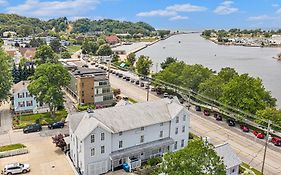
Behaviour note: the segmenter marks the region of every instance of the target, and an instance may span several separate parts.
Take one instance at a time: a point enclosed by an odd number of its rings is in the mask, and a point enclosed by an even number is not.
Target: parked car
[[[95,67],[99,67],[98,63],[97,65],[96,63]]]
[[[281,139],[277,137],[272,137],[271,142],[276,146],[281,146]]]
[[[30,171],[30,165],[28,164],[16,163],[12,163],[14,164],[9,164],[4,166],[4,168],[1,173],[1,174],[6,175],[11,175],[15,174],[26,173]]]
[[[145,86],[145,89],[149,89],[149,85],[147,83]]]
[[[116,74],[116,72],[114,71],[112,71],[112,74]]]
[[[117,71],[115,75],[118,76],[119,76],[119,73]]]
[[[142,81],[140,84],[140,87],[144,87],[144,83]]]
[[[137,85],[141,84],[140,83],[138,79],[135,83]]]
[[[23,133],[38,132],[42,130],[42,126],[39,124],[33,124],[29,125],[23,129]]]
[[[134,83],[135,83],[135,80],[133,79],[129,82]]]
[[[253,133],[256,137],[260,139],[264,139],[265,137],[264,133],[260,132],[261,131],[254,130]]]
[[[201,107],[196,105],[195,108],[196,111],[200,112],[201,111]]]
[[[95,65],[95,62],[91,62],[91,65]]]
[[[169,96],[169,94],[168,93],[164,93],[163,96],[164,98],[168,98]]]
[[[126,81],[130,81],[130,77],[126,77]]]
[[[151,90],[153,92],[157,91],[156,90],[156,88],[152,87]]]
[[[81,66],[87,68],[89,67],[87,64],[85,64],[83,65]]]
[[[130,99],[126,96],[124,96],[123,99],[124,100],[128,101]]]
[[[120,73],[118,76],[120,78],[124,77],[122,76],[124,75]]]
[[[205,109],[203,112],[204,115],[206,116],[210,116],[210,111]]]
[[[123,78],[124,80],[128,77],[124,76],[123,76],[122,80]]]
[[[222,121],[222,116],[217,113],[214,113],[214,118],[218,121]]]
[[[54,122],[56,123],[49,124],[48,127],[50,129],[63,128],[64,126],[64,122]]]
[[[243,132],[249,132],[250,131],[248,127],[246,125],[242,124],[241,123],[240,128]]]
[[[227,121],[228,125],[234,127],[236,124],[234,119],[227,119]]]

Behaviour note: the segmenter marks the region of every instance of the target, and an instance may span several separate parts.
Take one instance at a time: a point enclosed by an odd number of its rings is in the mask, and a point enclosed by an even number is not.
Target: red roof
[[[115,35],[109,35],[111,36],[106,36],[106,42],[110,44],[115,44],[120,42],[120,39]]]

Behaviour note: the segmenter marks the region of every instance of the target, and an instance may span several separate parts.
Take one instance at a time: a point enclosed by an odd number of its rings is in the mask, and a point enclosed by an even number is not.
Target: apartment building
[[[76,113],[68,115],[70,136],[70,157],[74,165],[82,175],[97,175],[111,171],[127,162],[131,169],[133,169],[141,165],[141,163],[153,157],[162,155],[166,152],[174,152],[188,145],[189,125],[190,125],[188,112],[179,102],[177,98],[172,99],[164,99],[153,101],[101,109],[85,112]]]
[[[97,104],[107,106],[112,105],[115,100],[113,99],[113,95],[106,71],[99,69],[92,69],[85,67],[75,67],[75,69],[71,70],[70,69],[71,80],[69,86],[66,88],[69,93],[77,100],[79,104]]]

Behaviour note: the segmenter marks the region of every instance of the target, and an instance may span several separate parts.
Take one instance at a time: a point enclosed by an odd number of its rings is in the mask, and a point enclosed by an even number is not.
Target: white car
[[[26,173],[30,171],[30,165],[28,164],[16,163],[11,164],[5,165],[4,170],[2,170],[1,174],[4,175],[11,175],[15,174]]]
[[[169,94],[168,93],[164,93],[163,96],[164,98],[168,98],[169,96]]]

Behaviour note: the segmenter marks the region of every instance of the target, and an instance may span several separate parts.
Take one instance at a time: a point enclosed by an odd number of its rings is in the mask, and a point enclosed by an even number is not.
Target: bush
[[[151,166],[155,166],[160,163],[162,162],[162,157],[156,157],[149,159],[147,162],[147,164]]]
[[[80,103],[77,107],[79,111],[84,111],[90,109],[96,109],[96,106],[92,104],[93,105],[88,104],[90,105],[80,105]]]

